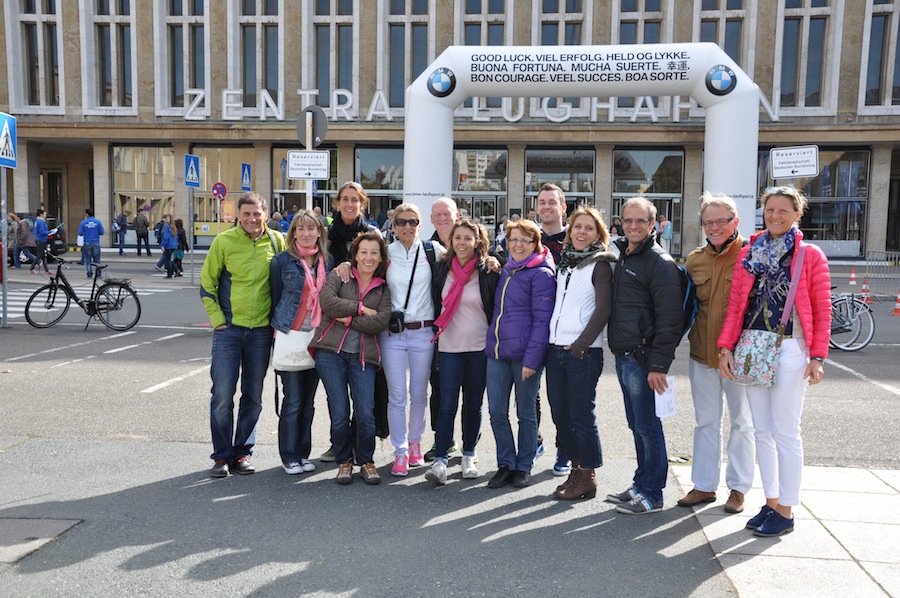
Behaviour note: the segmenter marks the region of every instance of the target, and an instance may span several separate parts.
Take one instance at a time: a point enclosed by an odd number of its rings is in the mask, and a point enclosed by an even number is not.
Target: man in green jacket
[[[256,427],[262,408],[263,383],[268,367],[273,333],[269,323],[271,300],[269,288],[269,263],[274,256],[285,248],[282,233],[267,228],[267,202],[256,193],[247,193],[238,200],[238,225],[216,236],[210,248],[201,273],[201,298],[208,313],[213,331],[211,366],[212,394],[210,405],[210,422],[214,450],[211,456],[215,463],[209,474],[215,478],[226,477],[230,471],[245,475],[256,472],[250,460],[256,437]],[[236,426],[234,420],[234,397],[240,375],[241,391]]]

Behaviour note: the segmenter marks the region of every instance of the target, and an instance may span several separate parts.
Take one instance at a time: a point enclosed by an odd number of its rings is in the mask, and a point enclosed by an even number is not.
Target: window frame
[[[255,0],[257,7],[257,14],[248,17],[242,14],[242,0],[228,0],[227,25],[228,44],[226,52],[227,60],[227,89],[220,90],[233,92],[240,90],[240,106],[229,105],[227,110],[228,120],[237,120],[247,117],[260,118],[260,105],[246,106],[243,101],[247,91],[243,89],[244,73],[242,67],[243,46],[242,41],[242,33],[243,25],[251,23],[256,27],[256,96],[258,103],[259,91],[265,88],[265,70],[263,60],[265,45],[265,36],[258,34],[268,26],[273,25],[277,28],[277,38],[278,52],[276,57],[279,83],[276,95],[271,98],[280,109],[280,114],[273,111],[270,107],[265,107],[265,118],[276,118],[283,117],[285,104],[284,83],[284,61],[279,58],[284,55],[285,17],[284,0],[278,0],[278,15],[265,15],[263,9],[265,0]]]
[[[331,15],[317,15],[315,11],[315,2],[302,2],[302,21],[305,25],[304,32],[301,42],[301,85],[304,90],[313,90],[318,92],[319,87],[316,74],[316,65],[317,27],[328,24],[330,33],[329,78],[328,86],[331,94],[340,89],[348,91],[352,98],[352,105],[347,111],[353,120],[360,118],[359,107],[359,91],[360,87],[359,74],[360,42],[359,38],[360,24],[360,0],[353,0],[352,15],[337,15],[337,2],[331,2]],[[337,79],[339,50],[338,27],[348,25],[352,28],[353,34],[352,46],[351,89],[340,87]],[[329,118],[334,119],[335,115],[330,96],[327,105],[320,104],[321,100],[317,93],[315,104],[322,106]]]
[[[115,116],[137,116],[140,103],[140,87],[137,74],[137,63],[136,6],[132,5],[128,15],[118,15],[119,3],[109,2],[110,15],[97,14],[95,1],[82,4],[80,10],[81,29],[80,27],[82,81],[82,109],[84,115]],[[113,97],[113,106],[100,105],[99,80],[99,54],[96,50],[98,41],[97,28],[101,25],[110,26],[110,50]],[[120,39],[118,28],[126,24],[130,29],[131,106],[117,105],[123,98],[117,98],[116,90],[119,86],[119,43]]]
[[[487,46],[488,29],[490,25],[503,25],[503,30],[504,46],[514,45],[514,38],[515,9],[513,0],[505,0],[505,12],[501,14],[488,12],[488,1],[482,2],[482,12],[478,14],[471,14],[466,12],[466,0],[454,0],[454,13],[456,17],[454,21],[453,41],[454,45],[465,46],[465,29],[468,24],[480,24],[481,46]],[[502,107],[488,106],[488,96],[478,96],[478,114],[482,116],[495,117],[502,117]],[[470,96],[473,101],[473,106],[467,106],[465,102],[456,109],[455,116],[472,118],[476,112],[474,104],[475,96]]]
[[[413,25],[420,25],[424,24],[427,28],[427,42],[428,46],[426,64],[431,64],[436,59],[436,25],[431,16],[436,17],[436,0],[428,0],[428,14],[424,15],[410,14],[411,4],[407,1],[405,15],[390,15],[390,0],[384,0],[377,3],[377,20],[379,24],[376,43],[377,53],[376,84],[375,88],[383,93],[387,111],[391,118],[405,118],[406,105],[390,106],[390,77],[391,73],[390,50],[390,29],[392,25],[404,25],[405,48],[404,73],[404,89],[408,88],[415,80],[412,74],[412,52],[407,51],[411,46]]]
[[[204,12],[203,16],[189,15],[173,16],[168,14],[170,0],[154,0],[155,54],[158,58],[155,62],[154,69],[155,82],[154,91],[156,112],[156,116],[184,116],[188,111],[190,100],[188,93],[198,90],[205,92],[205,100],[191,113],[197,117],[211,117],[211,82],[210,67],[211,51],[209,14],[210,10],[210,0],[204,0]],[[190,62],[193,56],[190,51],[185,51],[183,66],[185,106],[172,106],[170,99],[171,95],[170,78],[171,74],[169,66],[170,62],[169,27],[176,24],[184,27],[182,33],[186,49],[190,44],[190,28],[202,25],[204,32],[204,59],[205,63],[204,84],[203,88],[194,88],[190,86]]]
[[[6,28],[7,74],[9,101],[9,111],[20,114],[64,115],[66,111],[65,56],[63,49],[63,19],[64,3],[57,3],[56,13],[44,14],[42,2],[35,2],[36,13],[24,13],[20,2],[4,2],[5,24]],[[36,26],[38,51],[39,104],[28,104],[26,86],[22,82],[28,80],[24,28],[25,24],[32,24]],[[56,26],[56,58],[58,65],[57,79],[59,104],[47,104],[47,80],[48,72],[46,43],[45,36],[46,26],[51,24]]]
[[[873,0],[867,0],[863,28],[857,111],[860,116],[877,115],[895,115],[900,114],[900,104],[895,105],[891,103],[892,99],[891,87],[893,83],[893,72],[896,64],[900,59],[900,43],[898,43],[898,30],[900,30],[900,1],[896,0],[891,4],[874,5]],[[872,19],[875,14],[889,14],[890,24],[888,38],[889,42],[887,47],[882,49],[885,53],[882,75],[883,79],[883,86],[881,103],[877,105],[866,105],[867,79],[871,33]],[[889,80],[884,78],[884,73],[892,73]]]

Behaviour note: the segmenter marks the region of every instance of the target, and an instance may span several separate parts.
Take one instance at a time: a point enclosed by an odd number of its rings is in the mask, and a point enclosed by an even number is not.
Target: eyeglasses
[[[734,216],[726,219],[708,220],[701,221],[702,227],[709,228],[715,226],[719,227],[723,227],[734,220]]]
[[[516,238],[508,238],[507,240],[508,244],[513,245],[513,244],[518,245],[524,245],[536,243],[534,239]]]
[[[420,220],[416,218],[407,219],[401,218],[396,218],[394,221],[394,226],[400,228],[404,227],[408,225],[413,227],[417,227],[420,223]]]
[[[650,223],[650,219],[646,218],[625,218],[621,220],[622,224],[630,226],[634,224],[641,225],[646,225]]]

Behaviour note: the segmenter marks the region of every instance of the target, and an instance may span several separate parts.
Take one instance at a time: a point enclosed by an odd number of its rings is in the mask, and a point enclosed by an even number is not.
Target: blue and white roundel
[[[712,94],[720,96],[730,93],[736,86],[737,82],[737,78],[733,70],[724,65],[716,65],[708,70],[706,77],[706,87]]]
[[[436,70],[429,76],[427,84],[430,92],[437,97],[445,97],[449,95],[455,90],[456,80],[455,74],[450,69],[442,67]]]

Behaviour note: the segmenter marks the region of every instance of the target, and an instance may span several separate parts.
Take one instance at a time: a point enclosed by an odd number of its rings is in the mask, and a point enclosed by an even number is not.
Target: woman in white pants
[[[403,312],[402,325],[394,316],[388,330],[380,335],[383,368],[388,387],[388,420],[391,441],[394,447],[394,462],[391,472],[393,476],[407,476],[409,466],[425,465],[421,447],[421,438],[425,430],[425,415],[428,408],[427,389],[434,355],[433,330],[435,311],[431,291],[432,271],[430,253],[439,259],[444,249],[439,243],[418,239],[422,215],[416,205],[403,203],[395,209],[393,228],[396,239],[388,248],[389,267],[387,273],[387,281],[391,292],[393,313]],[[426,243],[430,243],[434,249],[426,248]],[[407,421],[407,405],[409,405],[409,416]],[[409,373],[407,387],[407,368]]]
[[[719,370],[722,376],[733,380],[735,364],[732,352],[743,329],[758,330],[776,330],[782,318],[793,277],[798,277],[796,295],[780,349],[774,387],[748,386],[747,391],[755,432],[757,456],[766,502],[761,511],[746,524],[759,536],[770,537],[792,532],[794,528],[792,508],[800,503],[799,494],[803,464],[803,449],[800,434],[800,421],[807,385],[819,383],[824,375],[823,363],[828,354],[831,321],[830,274],[827,259],[819,247],[802,242],[803,235],[797,227],[806,205],[806,198],[794,187],[769,187],[762,196],[766,230],[753,236],[741,252],[734,270],[728,311],[717,345],[719,349]],[[801,250],[806,251],[801,262]]]

